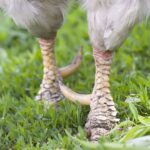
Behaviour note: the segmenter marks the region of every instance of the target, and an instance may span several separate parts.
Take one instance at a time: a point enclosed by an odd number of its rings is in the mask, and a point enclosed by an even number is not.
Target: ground
[[[34,101],[34,97],[39,89],[39,87],[42,77],[42,60],[39,46],[35,38],[24,30],[19,28],[8,18],[4,14],[0,14],[0,18],[1,22],[0,27],[0,145],[1,149],[29,149],[42,150],[62,148],[70,150],[76,150],[89,149],[82,146],[76,141],[72,139],[66,132],[83,140],[87,140],[84,133],[84,126],[89,109],[89,107],[82,107],[78,104],[73,104],[65,100],[60,103],[57,110],[52,107],[46,108],[40,103]],[[121,118],[121,124],[123,127],[116,131],[117,130],[112,131],[110,136],[100,138],[100,143],[109,142],[124,142],[131,138],[138,137],[145,135],[150,134],[150,118],[146,117],[150,115],[150,43],[150,23],[148,22],[136,27],[124,44],[116,53],[112,68],[111,77],[111,87],[112,93],[118,112],[118,117]],[[70,62],[82,45],[84,49],[84,53],[83,62],[79,70],[72,76],[64,80],[65,84],[77,91],[81,93],[90,93],[92,89],[94,81],[94,62],[90,42],[88,37],[87,28],[86,17],[83,11],[79,9],[79,7],[75,5],[70,11],[63,27],[59,32],[57,40],[56,49],[57,64],[60,66],[64,66]]]

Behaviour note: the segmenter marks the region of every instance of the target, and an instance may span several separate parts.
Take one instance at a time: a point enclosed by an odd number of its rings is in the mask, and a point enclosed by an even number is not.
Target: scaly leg
[[[116,116],[117,112],[115,108],[115,104],[111,95],[110,89],[109,78],[110,71],[112,62],[113,54],[111,51],[101,51],[94,49],[93,54],[94,54],[96,69],[95,85],[93,91],[92,95],[88,95],[80,94],[76,93],[61,83],[60,86],[61,90],[63,93],[65,97],[74,102],[78,101],[80,103],[84,105],[90,105],[91,110],[90,111],[85,127],[87,134],[91,141],[97,141],[101,135],[107,135],[112,128],[116,125],[119,120]]]
[[[109,77],[112,60],[113,55],[111,51],[104,51],[94,50],[94,54],[96,69],[96,73],[95,84],[91,100],[90,108],[91,108],[90,112],[88,116],[87,122],[85,126],[87,133],[91,140],[94,141],[98,140],[98,139],[101,135],[105,135],[109,133],[109,132],[115,125],[119,120],[116,117],[117,112],[114,106],[115,105],[113,101],[113,99],[110,93]]]
[[[36,100],[45,100],[47,102],[54,103],[62,99],[63,97],[63,96],[60,90],[59,85],[59,80],[61,80],[60,72],[59,74],[56,65],[54,50],[55,38],[50,38],[52,39],[39,39],[39,42],[41,47],[41,51],[43,58],[44,71],[43,80],[41,84],[41,88],[37,96],[36,95]]]

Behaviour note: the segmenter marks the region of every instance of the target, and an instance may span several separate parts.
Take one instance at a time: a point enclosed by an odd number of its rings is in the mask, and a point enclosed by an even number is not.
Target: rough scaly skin
[[[92,96],[90,107],[91,108],[90,112],[88,116],[87,122],[85,126],[85,128],[89,137],[91,141],[97,141],[101,135],[107,135],[109,132],[115,125],[118,121],[118,120],[116,117],[117,112],[114,106],[115,105],[113,101],[113,99],[110,93],[109,76],[111,67],[112,59],[112,52],[107,51],[103,52],[102,51],[94,50],[94,56],[95,60],[96,70],[95,84]]]
[[[39,39],[39,41],[41,48],[41,52],[43,57],[43,61],[44,71],[43,80],[41,84],[41,88],[37,96],[36,95],[36,100],[43,100],[50,103],[54,103],[64,98],[60,90],[59,86],[59,82],[61,79],[60,73],[58,71],[56,64],[54,50],[55,38],[52,38],[48,40],[46,39]]]

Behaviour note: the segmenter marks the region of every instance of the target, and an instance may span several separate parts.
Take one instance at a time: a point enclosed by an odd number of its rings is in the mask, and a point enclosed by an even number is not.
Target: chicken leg
[[[53,103],[58,101],[62,99],[63,97],[63,96],[60,90],[59,85],[59,80],[61,80],[61,76],[57,68],[54,54],[54,50],[55,38],[50,38],[52,39],[39,39],[39,41],[41,48],[41,52],[43,57],[43,61],[44,71],[43,80],[41,84],[41,88],[38,94],[38,96],[36,96],[36,100],[42,100],[42,99],[49,102]]]
[[[70,75],[78,69],[81,63],[82,59],[82,49],[80,50],[71,64],[63,68],[59,69],[57,68],[55,58],[54,49],[55,41],[55,37],[54,37],[50,39],[39,39],[39,43],[41,48],[41,52],[43,57],[43,64],[44,68],[43,75],[43,80],[40,87],[41,87],[36,98],[37,101],[42,100],[44,100],[51,103],[54,103],[62,99],[63,99],[63,95],[60,89],[59,85],[59,81],[63,80],[62,79],[62,77],[66,77]]]
[[[110,93],[109,77],[111,66],[113,55],[111,51],[101,51],[94,49],[93,53],[94,53],[95,64],[96,66],[96,71],[95,84],[93,92],[91,98],[90,108],[91,108],[90,112],[88,116],[87,122],[85,126],[87,133],[91,140],[98,140],[98,139],[101,135],[105,135],[109,133],[109,132],[115,125],[119,120],[116,117],[117,112],[114,106],[115,105],[113,101],[113,99]]]

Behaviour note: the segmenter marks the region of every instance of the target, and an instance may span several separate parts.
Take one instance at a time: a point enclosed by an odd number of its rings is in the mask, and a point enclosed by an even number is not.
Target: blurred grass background
[[[55,149],[59,148],[80,150],[81,149],[85,149],[72,140],[66,135],[65,130],[69,131],[72,135],[76,135],[82,139],[86,139],[83,131],[89,109],[89,107],[84,107],[64,101],[60,103],[60,107],[57,111],[52,107],[47,110],[44,109],[42,104],[34,102],[34,97],[38,91],[42,76],[42,60],[39,46],[35,38],[30,35],[27,31],[16,26],[13,21],[2,13],[0,13],[0,18],[1,22],[0,29],[0,149]],[[142,124],[138,118],[139,115],[146,117],[150,115],[150,44],[150,22],[146,22],[136,27],[122,47],[116,52],[112,68],[111,79],[111,88],[116,107],[119,113],[117,116],[121,118],[121,122],[127,121],[131,121],[134,127]],[[64,80],[65,84],[80,93],[91,93],[94,82],[94,74],[95,70],[91,47],[87,31],[87,25],[86,16],[83,10],[80,9],[78,5],[71,4],[72,6],[70,9],[64,25],[58,34],[56,46],[56,56],[58,66],[65,66],[71,61],[82,45],[84,48],[83,62],[79,70],[72,76]],[[100,139],[101,142],[110,141],[116,142],[125,137],[129,132],[127,125],[122,131],[118,132],[118,131],[106,137]],[[150,129],[146,128],[141,134],[131,135],[123,141],[125,141],[131,138],[139,137],[150,133]],[[131,101],[133,105],[130,105]],[[77,133],[81,133],[78,136]]]

